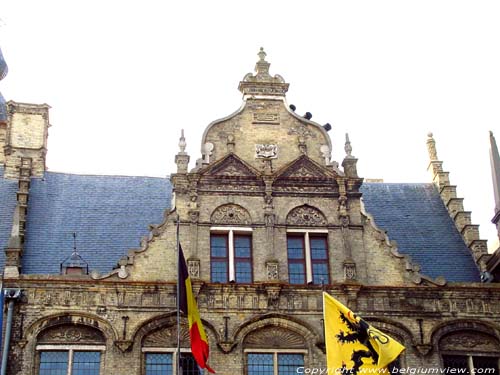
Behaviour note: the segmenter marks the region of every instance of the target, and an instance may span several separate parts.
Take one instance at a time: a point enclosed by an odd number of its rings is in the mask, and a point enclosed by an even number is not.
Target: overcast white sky
[[[432,131],[437,142],[438,154],[472,217],[491,248],[497,233],[491,221],[494,205],[488,151],[490,130],[500,137],[500,1],[402,1],[280,1],[44,1],[0,0],[0,45],[9,66],[9,74],[0,84],[0,89],[6,100],[51,104],[48,170],[74,173],[164,176],[175,170],[174,159],[181,127],[185,129],[192,166],[200,154],[200,139],[205,127],[212,121],[230,114],[240,106],[241,96],[236,87],[245,74],[253,70],[259,47],[264,46],[271,64],[271,74],[281,74],[289,84],[288,102],[296,105],[299,113],[312,112],[315,122],[332,124],[333,158],[341,163],[345,131],[349,132],[360,175],[367,178],[383,178],[385,182],[430,182],[426,144],[427,132]]]

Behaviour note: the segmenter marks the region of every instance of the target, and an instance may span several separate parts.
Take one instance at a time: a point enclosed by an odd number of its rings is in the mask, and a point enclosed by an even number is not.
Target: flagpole
[[[177,260],[177,295],[176,299],[177,303],[177,362],[177,375],[182,375],[182,369],[180,359],[181,341],[180,336],[181,338],[180,331],[180,266],[181,268],[180,259],[180,241],[179,237],[180,229],[180,218],[178,213],[177,216],[176,236]]]

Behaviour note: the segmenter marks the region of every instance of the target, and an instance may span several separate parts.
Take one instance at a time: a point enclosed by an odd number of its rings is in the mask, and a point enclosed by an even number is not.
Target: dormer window
[[[223,283],[233,282],[240,283],[251,283],[253,279],[252,274],[252,228],[217,227],[212,227],[210,241],[211,267],[211,281]]]

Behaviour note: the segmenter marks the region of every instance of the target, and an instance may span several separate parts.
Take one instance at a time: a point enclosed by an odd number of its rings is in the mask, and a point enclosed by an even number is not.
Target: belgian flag
[[[205,368],[212,373],[216,372],[207,365],[209,353],[209,349],[207,337],[202,324],[197,306],[197,303],[192,291],[192,286],[183,252],[181,247],[179,244],[179,270],[178,274],[179,290],[179,310],[186,314],[188,319],[192,355],[200,368]]]
[[[373,327],[327,293],[323,293],[323,306],[325,329],[325,337],[328,372],[343,374],[357,374],[368,373],[389,374],[387,366],[398,357],[405,347],[389,336]]]

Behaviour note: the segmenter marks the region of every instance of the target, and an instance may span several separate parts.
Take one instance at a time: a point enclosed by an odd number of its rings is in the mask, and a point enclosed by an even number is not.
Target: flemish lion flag
[[[379,369],[381,373],[387,372],[386,367],[396,359],[405,348],[398,342],[370,325],[342,304],[327,293],[323,293],[323,305],[327,362],[328,370],[335,373],[352,374],[372,373],[373,369]]]
[[[205,368],[212,373],[216,373],[207,364],[209,352],[208,340],[201,321],[195,298],[192,291],[191,281],[188,272],[187,266],[181,246],[179,244],[179,293],[180,297],[179,302],[179,309],[187,315],[188,320],[192,354],[197,363],[200,368]]]

